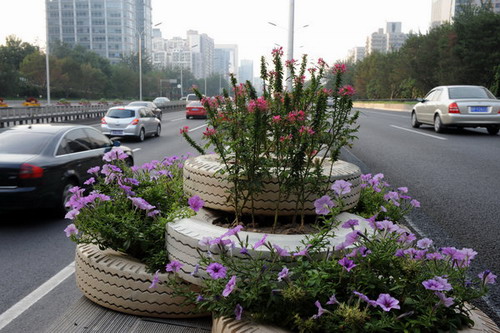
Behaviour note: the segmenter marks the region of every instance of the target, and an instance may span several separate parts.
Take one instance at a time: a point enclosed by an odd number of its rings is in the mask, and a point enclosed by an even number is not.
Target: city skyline
[[[430,25],[432,0],[421,1],[407,0],[382,0],[375,2],[368,0],[352,0],[346,4],[338,5],[322,0],[311,0],[307,2],[295,0],[295,37],[294,58],[299,59],[303,53],[307,53],[311,62],[322,56],[329,63],[345,58],[349,50],[357,46],[364,46],[366,37],[390,21],[402,22],[403,32],[426,33]],[[161,22],[160,28],[164,38],[185,37],[187,30],[197,30],[208,35],[218,44],[238,44],[240,59],[250,59],[254,61],[254,71],[258,69],[260,56],[269,57],[271,50],[278,44],[287,49],[289,0],[278,0],[271,2],[256,0],[251,3],[247,2],[234,5],[235,1],[225,0],[207,1],[194,0],[186,4],[177,4],[173,6],[166,1],[152,0],[153,25]],[[4,18],[0,23],[0,44],[4,45],[7,35],[14,35],[24,41],[44,47],[45,41],[45,2],[38,0],[26,0],[12,4],[4,10]]]

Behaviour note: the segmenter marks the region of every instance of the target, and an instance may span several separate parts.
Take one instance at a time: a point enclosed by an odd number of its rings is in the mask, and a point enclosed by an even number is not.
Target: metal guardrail
[[[29,107],[10,107],[0,108],[0,128],[8,127],[23,124],[49,123],[60,122],[72,122],[84,119],[98,119],[104,116],[109,108],[117,105],[80,105],[76,106],[50,105],[51,106]],[[185,101],[175,101],[166,106],[161,108],[163,111],[176,110],[185,107]]]

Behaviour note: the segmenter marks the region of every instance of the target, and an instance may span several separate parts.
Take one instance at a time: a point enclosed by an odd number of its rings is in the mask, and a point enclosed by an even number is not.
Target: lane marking
[[[141,150],[143,148],[136,148],[131,150],[133,151],[134,152]]]
[[[0,315],[0,330],[2,329],[18,317],[25,311],[47,294],[55,288],[75,272],[75,262],[73,261],[59,272],[35,290],[14,305],[6,311]]]
[[[192,132],[199,129],[208,126],[205,124],[200,126],[199,126],[189,130],[188,132]]]
[[[376,114],[380,115],[396,117],[402,118],[406,118],[409,116],[405,115],[400,115],[387,113],[372,111],[361,111],[361,113],[363,116],[367,116],[370,114]],[[409,111],[397,111],[400,112],[405,112],[409,113]],[[389,110],[388,112],[390,112]]]
[[[183,120],[186,118],[184,117],[180,118],[178,118],[169,120],[169,122],[171,122]]]
[[[407,131],[413,133],[430,137],[441,140],[448,140],[448,139],[441,137],[425,133],[409,129],[401,127],[394,125],[390,125],[391,127]]]

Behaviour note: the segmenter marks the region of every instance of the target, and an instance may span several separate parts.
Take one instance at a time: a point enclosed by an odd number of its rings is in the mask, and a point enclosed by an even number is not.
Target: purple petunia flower
[[[199,196],[195,195],[188,200],[188,203],[191,209],[197,212],[204,206],[204,202]]]
[[[316,319],[322,316],[327,310],[326,310],[323,308],[322,308],[321,304],[318,299],[315,303],[315,305],[318,309],[318,313],[315,315],[313,315],[312,319]]]
[[[440,292],[435,292],[435,294],[439,299],[440,300],[438,304],[442,304],[446,307],[449,307],[454,304],[454,298],[452,297],[446,297],[444,293]]]
[[[225,287],[225,288],[222,293],[222,296],[225,297],[229,296],[234,289],[236,285],[236,275],[233,275],[228,282]]]
[[[143,198],[137,197],[128,197],[132,202],[133,205],[138,208],[144,210],[151,210],[155,208],[157,208],[156,207],[150,204],[145,200]]]
[[[448,291],[452,289],[452,285],[448,283],[447,279],[440,277],[435,277],[434,279],[430,279],[422,282],[422,284],[426,289],[436,291]]]
[[[273,244],[273,246],[276,250],[277,254],[282,257],[289,256],[290,256],[290,254],[287,250],[282,248],[276,244]]]
[[[184,266],[183,264],[178,261],[173,260],[168,264],[166,266],[166,271],[169,272],[178,272],[182,266]]]
[[[400,196],[398,192],[391,191],[384,195],[384,200],[391,202],[396,206],[400,206],[399,199],[400,201]]]
[[[326,215],[331,211],[329,210],[336,205],[334,203],[328,195],[325,195],[318,199],[314,202],[315,210],[316,214],[321,215]]]
[[[353,228],[358,225],[359,225],[359,221],[356,219],[349,219],[349,220],[342,224],[341,227],[344,228],[348,229],[349,228]]]
[[[95,183],[95,179],[94,177],[90,177],[89,179],[84,182],[84,185],[91,185]]]
[[[481,279],[483,286],[487,284],[495,284],[496,282],[497,276],[494,274],[489,270],[486,270],[478,274],[478,277]]]
[[[110,162],[117,159],[119,160],[123,160],[127,158],[128,156],[122,149],[118,148],[116,149],[114,149],[104,154],[103,159],[104,161],[109,162]]]
[[[149,289],[156,288],[157,288],[157,287],[159,283],[159,270],[157,270],[154,275],[150,286],[149,285]]]
[[[87,170],[87,173],[92,174],[98,174],[100,170],[100,166],[97,166],[93,167]]]
[[[337,180],[332,184],[331,189],[339,196],[340,196],[344,194],[347,194],[351,192],[351,188],[352,184],[351,183],[344,180]]]
[[[266,234],[265,233],[261,240],[257,241],[254,245],[253,248],[254,250],[263,245],[265,242],[268,235]]]
[[[214,262],[209,265],[208,266],[206,270],[208,274],[212,277],[211,278],[215,280],[216,279],[225,278],[226,276],[226,269],[222,264],[215,262]]]
[[[341,266],[349,272],[352,269],[357,266],[354,262],[346,257],[345,257],[338,261],[338,262]]]
[[[278,279],[278,281],[282,281],[282,279],[287,278],[289,275],[289,271],[287,267],[283,267],[283,268],[279,274],[278,275],[277,281]]]
[[[74,224],[69,224],[64,230],[65,234],[66,232],[66,237],[70,237],[72,235],[77,235],[79,232],[77,228]]]
[[[197,276],[199,269],[199,264],[196,264],[193,271],[189,274],[192,276]]]
[[[414,199],[410,201],[410,205],[416,208],[417,208],[421,207],[420,202],[418,200]]]
[[[376,301],[372,300],[370,300],[367,296],[362,293],[355,291],[352,292],[362,300],[366,302],[371,306],[375,307],[379,304]]]
[[[239,252],[240,252],[240,254],[246,255],[250,255],[248,249],[243,247],[244,248],[241,248]]]
[[[237,304],[235,308],[235,319],[237,320],[241,320],[242,315],[243,311],[243,309],[241,305],[239,304]]]
[[[212,238],[208,237],[204,236],[206,237],[204,237],[197,243],[201,246],[206,246],[206,247],[210,246],[210,244],[212,240]]]
[[[227,232],[222,235],[221,234],[221,238],[233,236],[237,234],[239,232],[244,228],[242,225],[237,225],[237,226],[233,228],[228,230]]]
[[[388,294],[380,294],[376,302],[383,310],[387,312],[391,310],[392,309],[400,309],[399,302],[398,300],[392,297]]]
[[[200,302],[204,300],[204,297],[202,295],[198,295],[196,299],[196,302]]]
[[[339,304],[338,299],[337,301],[336,296],[337,295],[333,294],[326,303],[328,305]]]
[[[418,241],[417,242],[417,247],[419,247],[421,249],[426,249],[430,247],[432,245],[433,241],[428,238],[424,238]]]
[[[309,244],[304,248],[304,249],[293,254],[293,256],[306,256],[308,253],[308,249],[313,245]]]

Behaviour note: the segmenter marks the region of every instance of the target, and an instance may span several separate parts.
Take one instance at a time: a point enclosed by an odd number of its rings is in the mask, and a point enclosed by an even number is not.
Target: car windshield
[[[43,133],[38,133],[34,132],[30,133],[26,133],[25,131],[18,131],[8,130],[0,133],[0,154],[39,154],[45,146],[49,140],[53,137],[51,134]]]
[[[135,112],[134,110],[126,109],[110,109],[106,115],[106,116],[110,118],[131,118],[135,117]]]
[[[448,87],[449,95],[449,99],[487,99],[496,98],[488,91],[482,87]]]

